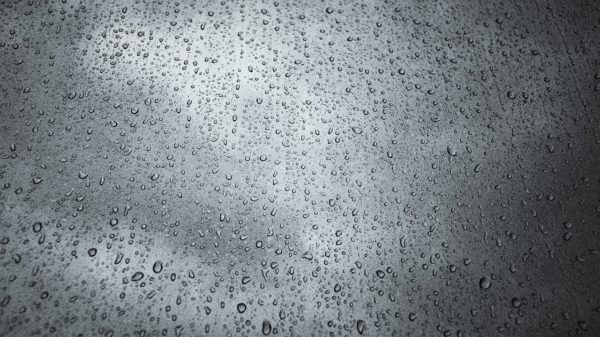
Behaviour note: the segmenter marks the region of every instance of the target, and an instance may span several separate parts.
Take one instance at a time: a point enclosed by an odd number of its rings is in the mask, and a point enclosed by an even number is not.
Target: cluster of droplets
[[[186,336],[191,335],[374,336],[427,335],[457,336],[530,335],[597,335],[599,331],[597,222],[600,206],[598,95],[600,76],[596,69],[598,23],[565,5],[549,6],[526,3],[433,4],[300,2],[158,2],[132,1],[92,4],[62,0],[53,2],[13,2],[0,5],[0,237],[0,335]]]

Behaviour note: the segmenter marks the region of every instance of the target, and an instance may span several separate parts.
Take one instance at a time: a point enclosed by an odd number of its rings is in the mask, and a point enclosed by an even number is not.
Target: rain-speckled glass
[[[0,337],[153,337],[242,336],[561,337],[600,337],[600,0],[511,0],[234,1],[151,0],[88,1],[82,0],[0,0]]]

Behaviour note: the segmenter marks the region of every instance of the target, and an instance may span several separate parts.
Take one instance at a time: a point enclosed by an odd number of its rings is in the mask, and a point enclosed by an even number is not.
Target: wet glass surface
[[[600,134],[600,3],[593,1],[368,1],[364,2],[282,1],[0,1],[0,336],[466,336],[600,336]]]

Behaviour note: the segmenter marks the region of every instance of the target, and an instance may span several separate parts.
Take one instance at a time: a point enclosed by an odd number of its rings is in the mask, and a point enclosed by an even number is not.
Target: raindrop
[[[163,265],[162,261],[158,260],[153,264],[152,270],[153,268],[153,272],[158,274],[159,273],[163,270]]]
[[[144,278],[144,273],[139,271],[138,271],[134,273],[131,279],[131,280],[135,282],[139,281]]]
[[[266,336],[271,334],[272,328],[270,321],[266,320],[264,320],[262,324],[262,334]],[[239,312],[239,309],[238,310]]]

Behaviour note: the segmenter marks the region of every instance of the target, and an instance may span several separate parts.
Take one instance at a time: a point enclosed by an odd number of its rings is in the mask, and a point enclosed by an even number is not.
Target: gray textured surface
[[[295,2],[137,2],[35,1],[1,1],[0,12],[0,336],[357,336],[600,336],[600,251],[598,234],[600,214],[600,3],[593,1],[543,1]]]

